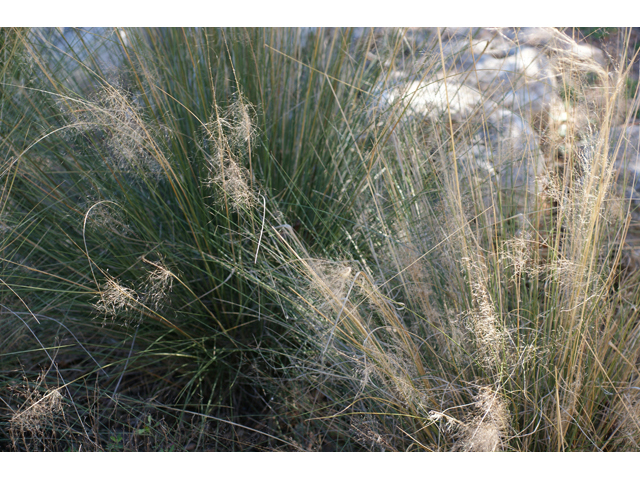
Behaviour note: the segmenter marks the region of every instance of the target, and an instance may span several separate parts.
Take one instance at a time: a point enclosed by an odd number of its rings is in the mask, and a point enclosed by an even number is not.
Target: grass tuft
[[[639,337],[640,274],[633,238],[636,227],[633,131],[638,92],[630,92],[629,36],[621,29],[603,29],[610,41],[617,34],[622,55],[612,61],[556,29],[194,29],[0,29],[0,280],[0,431],[0,448],[11,450],[174,451],[240,450],[295,451],[601,451],[638,449]]]

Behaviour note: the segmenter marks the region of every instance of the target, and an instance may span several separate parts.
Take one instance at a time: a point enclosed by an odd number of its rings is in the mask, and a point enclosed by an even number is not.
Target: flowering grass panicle
[[[475,415],[461,428],[460,437],[456,446],[456,450],[471,452],[493,452],[503,450],[510,425],[510,415],[504,398],[489,387],[481,387],[475,398],[474,407],[476,411]]]
[[[488,285],[487,267],[482,259],[478,257],[474,262],[469,258],[464,258],[463,261],[469,273],[469,281],[474,309],[467,314],[467,324],[473,335],[473,341],[477,348],[477,360],[495,372],[500,366],[506,352],[506,333],[502,322],[496,310]]]
[[[211,172],[210,183],[216,185],[222,191],[224,196],[218,199],[216,203],[224,205],[227,200],[231,211],[238,212],[245,211],[254,207],[257,201],[256,196],[250,185],[250,174],[246,168],[238,164],[234,159],[230,158],[220,158],[218,162],[212,158],[209,163]]]
[[[129,312],[139,304],[138,294],[133,289],[123,286],[115,279],[110,278],[100,287],[98,300],[94,305],[95,309],[105,315],[105,320],[108,315],[114,319],[123,313]]]
[[[131,173],[137,176],[159,179],[162,173],[163,165],[167,161],[158,141],[160,137],[165,137],[169,134],[166,126],[153,126],[145,121],[142,108],[128,92],[117,86],[106,84],[94,95],[94,100],[69,100],[59,101],[60,108],[67,119],[68,127],[79,135],[90,135],[100,140],[109,154],[106,159],[109,164],[122,172]]]
[[[37,395],[31,399],[31,403],[18,411],[12,416],[10,429],[14,434],[18,429],[22,434],[27,431],[33,434],[37,434],[48,420],[52,418],[52,416],[62,412],[62,396],[57,389],[53,389],[43,394]]]
[[[24,400],[22,406],[12,414],[9,420],[9,433],[15,447],[20,438],[25,446],[29,449],[29,445],[47,447],[45,443],[48,437],[45,433],[45,429],[53,427],[61,418],[64,422],[64,400],[58,388],[49,388],[43,392],[40,388],[45,380],[43,373],[36,379],[36,384],[32,387],[27,383],[20,387],[12,387]],[[31,437],[29,442],[26,437],[27,434]]]
[[[236,100],[228,107],[227,116],[231,118],[232,144],[239,147],[250,149],[252,144],[257,138],[256,115],[256,111],[254,106],[250,104],[246,98],[242,94],[238,94]]]
[[[144,291],[142,302],[157,311],[161,309],[168,303],[173,286],[174,275],[166,266],[162,258],[157,262],[152,262],[143,257],[143,260],[155,268],[149,272],[142,290]]]
[[[255,117],[255,109],[239,94],[237,100],[232,103],[224,114],[219,114],[216,106],[216,113],[208,123],[204,125],[206,137],[211,149],[211,154],[208,158],[209,175],[207,183],[218,187],[222,193],[216,200],[217,204],[226,206],[232,211],[237,212],[249,210],[257,204],[257,195],[253,186],[253,173],[243,166],[243,160],[247,159],[250,164],[252,144],[256,136]]]
[[[502,247],[502,251],[500,257],[501,261],[504,262],[505,266],[513,269],[513,275],[512,279],[515,280],[523,274],[531,269],[532,255],[532,244],[530,232],[521,232],[514,237],[504,242]]]
[[[121,235],[131,235],[133,231],[124,217],[120,209],[113,208],[108,203],[105,202],[97,204],[93,203],[90,208],[86,209],[92,213],[86,217],[86,228],[93,231],[94,233],[102,235],[114,233]]]
[[[346,296],[352,280],[352,276],[353,269],[349,266],[347,262],[335,262],[319,260],[308,260],[307,263],[310,283],[309,288],[309,295],[314,298],[319,309],[328,315],[332,316],[341,310],[347,300]]]

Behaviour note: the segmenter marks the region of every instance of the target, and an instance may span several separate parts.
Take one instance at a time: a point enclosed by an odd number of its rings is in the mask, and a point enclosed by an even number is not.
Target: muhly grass
[[[610,128],[633,118],[618,98],[625,92],[627,67],[621,60],[610,68],[575,54],[575,41],[555,30],[547,59],[554,74],[542,87],[528,68],[509,85],[488,83],[464,55],[481,50],[470,35],[462,49],[436,29],[425,35],[408,30],[170,29],[98,30],[70,32],[2,30],[1,151],[2,289],[0,429],[6,433],[3,448],[19,450],[278,450],[469,451],[636,450],[640,441],[638,275],[625,241],[634,212],[618,183]],[[534,110],[531,93],[553,94],[549,108]]]

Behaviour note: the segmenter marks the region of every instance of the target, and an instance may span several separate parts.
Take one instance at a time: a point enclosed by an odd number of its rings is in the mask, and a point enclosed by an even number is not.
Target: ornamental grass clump
[[[573,61],[558,51],[554,60],[562,65],[555,88],[574,88],[573,108],[585,101],[594,115],[588,120],[578,118],[558,151],[563,164],[549,162],[522,184],[503,183],[480,170],[474,173],[454,131],[473,127],[459,120],[452,130],[451,114],[445,108],[440,119],[407,119],[385,144],[374,144],[372,161],[360,199],[353,202],[363,213],[345,236],[354,248],[347,294],[336,295],[329,276],[321,280],[327,287],[314,289],[314,298],[292,287],[298,297],[288,297],[307,312],[299,315],[312,341],[306,362],[297,362],[299,375],[333,401],[307,407],[318,412],[308,420],[326,419],[334,426],[352,415],[376,415],[376,432],[349,425],[366,448],[445,450],[601,450],[612,448],[619,426],[610,415],[611,396],[621,395],[637,381],[633,362],[610,339],[635,349],[637,329],[632,298],[638,290],[633,276],[622,279],[620,265],[629,217],[622,213],[613,162],[608,156],[609,129],[617,114],[616,103],[622,76],[602,75],[602,67],[590,60]],[[288,277],[318,280],[304,251]],[[525,167],[508,167],[523,172],[531,158],[524,149],[521,156],[508,161],[525,163]],[[524,190],[524,204],[512,202],[515,188]],[[406,111],[411,95],[390,106]],[[585,84],[580,81],[590,70],[598,73]],[[434,68],[433,77],[446,76],[446,70]],[[399,119],[382,112],[381,126],[387,118]]]
[[[84,376],[69,387],[78,415],[70,420],[73,425],[97,414],[97,439],[88,448],[99,450],[138,444],[132,441],[115,442],[114,429],[139,429],[131,420],[150,411],[170,417],[175,425],[194,424],[197,448],[236,449],[241,445],[235,433],[244,427],[258,434],[255,448],[283,448],[292,444],[283,433],[261,424],[255,378],[249,364],[270,375],[287,365],[302,340],[289,336],[279,296],[274,291],[273,228],[289,223],[323,249],[334,250],[335,226],[352,217],[344,202],[335,205],[331,197],[346,179],[335,177],[335,170],[349,163],[351,141],[343,138],[344,125],[362,113],[354,91],[343,86],[355,78],[370,82],[378,70],[348,62],[352,33],[333,31],[334,43],[327,48],[323,31],[303,38],[291,31],[241,29],[37,31],[3,29],[3,64],[2,121],[3,183],[2,210],[8,233],[2,237],[3,280],[9,287],[3,300],[21,320],[6,325],[7,365],[22,359],[19,346],[30,338],[43,349],[30,360],[34,369],[48,346],[57,350],[58,328],[73,345],[59,355],[65,368],[49,370],[48,376],[66,376],[80,367]],[[94,409],[96,396],[113,408],[109,417]],[[64,440],[53,449],[78,448]],[[358,41],[360,51],[371,45],[371,38]],[[63,59],[57,55],[58,48],[68,49]],[[342,81],[330,86],[327,77]]]
[[[633,215],[620,167],[609,152],[625,140],[608,132],[633,118],[620,101],[629,68],[624,62],[607,66],[558,29],[541,29],[535,43],[530,30],[498,29],[460,34],[440,29],[197,29],[2,30],[2,87],[0,91],[1,219],[1,385],[12,385],[19,368],[32,384],[44,365],[44,379],[65,389],[41,388],[26,402],[0,395],[0,428],[14,433],[2,448],[27,450],[46,424],[49,450],[146,450],[598,451],[638,449],[639,327],[640,278],[626,243]],[[42,407],[45,423],[30,417]]]

